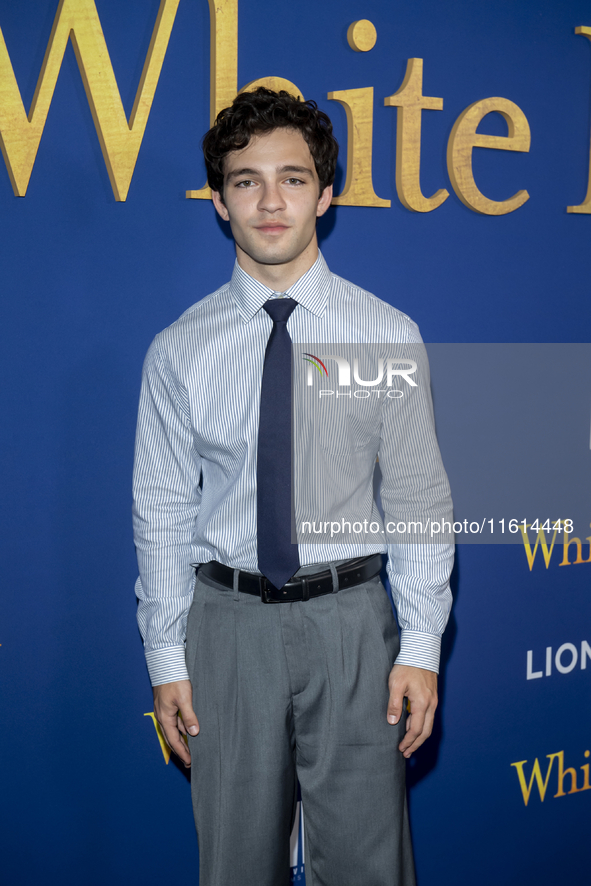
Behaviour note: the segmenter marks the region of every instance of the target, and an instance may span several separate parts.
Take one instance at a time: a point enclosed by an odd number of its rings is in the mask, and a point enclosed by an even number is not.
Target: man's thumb
[[[387,709],[387,719],[389,724],[394,725],[399,721],[402,708],[402,697],[398,696],[397,694],[391,693]]]
[[[185,727],[188,733],[194,736],[199,733],[199,723],[191,705],[189,704],[185,704],[180,707],[180,713]]]

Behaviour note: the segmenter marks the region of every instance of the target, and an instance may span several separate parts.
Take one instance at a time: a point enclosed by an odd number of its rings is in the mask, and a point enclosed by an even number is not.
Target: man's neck
[[[264,285],[276,292],[285,292],[299,280],[314,264],[318,257],[318,247],[316,237],[296,259],[283,264],[263,264],[254,260],[237,245],[236,250],[238,263],[245,272]]]

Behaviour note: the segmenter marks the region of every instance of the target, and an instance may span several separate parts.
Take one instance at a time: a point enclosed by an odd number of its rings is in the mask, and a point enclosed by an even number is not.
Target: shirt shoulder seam
[[[179,397],[176,388],[186,389],[174,371],[164,349],[160,347],[162,333],[158,333],[153,342],[153,347],[156,358],[160,363],[164,372],[172,382],[169,386],[169,393],[174,399],[180,412],[184,417],[187,426],[190,426],[190,416],[187,412],[186,408]]]
[[[410,343],[411,338],[410,331],[414,326],[419,333],[418,326],[414,320],[405,313],[388,302],[371,292],[347,280],[332,272],[330,273],[333,279],[354,293],[359,294],[375,302],[382,307],[388,312],[393,312],[403,323],[404,327],[405,341],[401,342],[404,344]]]

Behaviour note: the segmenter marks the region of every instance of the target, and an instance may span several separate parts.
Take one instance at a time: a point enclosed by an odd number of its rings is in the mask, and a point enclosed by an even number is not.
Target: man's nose
[[[258,207],[261,210],[269,212],[275,212],[285,208],[285,201],[280,188],[276,183],[267,183],[263,187]]]

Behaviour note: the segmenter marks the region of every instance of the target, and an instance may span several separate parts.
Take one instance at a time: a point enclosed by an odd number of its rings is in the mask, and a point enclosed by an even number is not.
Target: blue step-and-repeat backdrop
[[[409,763],[410,810],[419,886],[588,885],[591,799],[590,448],[591,380],[581,347],[591,334],[590,255],[591,9],[581,0],[419,0],[411,4],[390,0],[130,0],[0,0],[0,210],[2,491],[2,589],[0,607],[2,882],[8,886],[197,882],[198,852],[186,773],[169,759],[153,722],[151,694],[135,620],[135,559],[130,526],[130,480],[141,365],[152,336],[230,277],[234,245],[207,196],[200,142],[213,114],[252,81],[283,85],[317,101],[331,116],[342,148],[334,206],[319,225],[321,247],[331,269],[395,305],[417,321],[431,350],[436,418],[459,510],[458,553],[453,579],[454,610],[444,639],[440,704],[433,736]],[[293,882],[305,883],[301,844],[293,835]],[[528,351],[501,348],[506,343],[561,344],[561,349]],[[512,493],[528,475],[532,509]],[[494,529],[483,544],[472,524]],[[503,411],[501,391],[512,391],[512,407]]]

